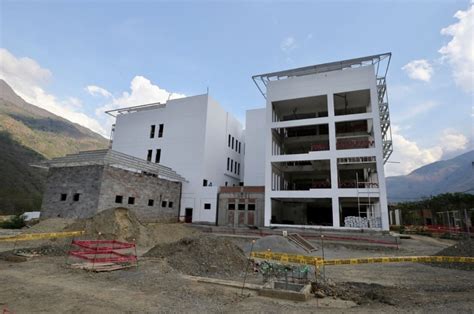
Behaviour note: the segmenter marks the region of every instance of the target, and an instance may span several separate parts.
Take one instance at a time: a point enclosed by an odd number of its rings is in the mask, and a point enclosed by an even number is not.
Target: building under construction
[[[252,141],[265,142],[265,155],[245,160],[245,179],[253,185],[265,185],[265,203],[264,226],[325,226],[333,228],[373,228],[387,230],[389,226],[384,169],[384,164],[390,156],[392,148],[386,79],[391,53],[371,56],[258,75],[252,77],[266,100],[266,108],[251,113],[251,120],[260,120],[266,126],[260,131],[253,130],[262,126],[247,123],[245,131],[258,136],[246,136],[247,152],[258,145]],[[264,166],[264,180],[259,172],[253,170]]]

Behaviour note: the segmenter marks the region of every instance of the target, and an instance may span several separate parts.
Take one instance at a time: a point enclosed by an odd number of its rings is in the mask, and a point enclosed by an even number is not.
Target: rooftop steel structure
[[[108,165],[130,171],[155,175],[160,178],[175,181],[186,182],[186,179],[177,173],[172,169],[163,165],[146,161],[132,156],[108,149],[104,149],[102,150],[85,151],[74,154],[69,154],[63,157],[54,158],[50,160],[44,161],[37,164],[33,164],[30,166],[48,169],[50,168],[67,167],[97,165]]]

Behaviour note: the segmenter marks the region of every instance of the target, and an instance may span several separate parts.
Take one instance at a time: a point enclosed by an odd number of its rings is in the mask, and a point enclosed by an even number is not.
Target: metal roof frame
[[[160,108],[164,108],[166,105],[166,103],[155,102],[157,103],[152,103],[134,106],[129,107],[121,108],[105,111],[105,113],[113,117],[115,117],[120,114],[127,113],[135,112],[139,111],[155,109]],[[113,114],[116,113],[115,115]]]
[[[262,74],[252,76],[252,79],[264,98],[266,98],[265,90],[268,82],[300,76],[309,75],[346,69],[371,65],[376,65],[376,74],[377,78],[386,76],[389,68],[391,57],[391,52],[390,52],[380,54],[357,58],[309,66]],[[384,61],[384,65],[381,66],[382,61]]]
[[[161,178],[173,181],[187,182],[185,178],[180,175],[170,168],[160,164],[150,162],[125,154],[109,149],[102,149],[104,150],[83,151],[76,154],[69,154],[65,156],[55,158],[30,165],[34,167],[50,169],[48,168],[70,167],[96,165],[107,165],[134,172],[147,173],[155,175]]]

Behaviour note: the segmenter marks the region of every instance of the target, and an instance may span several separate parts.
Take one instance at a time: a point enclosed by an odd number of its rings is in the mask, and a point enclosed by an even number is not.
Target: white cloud
[[[142,76],[135,76],[130,83],[130,92],[126,91],[122,93],[120,97],[114,98],[108,103],[101,107],[96,109],[96,114],[98,115],[102,114],[106,111],[129,106],[133,106],[159,102],[164,103],[169,99],[173,99],[186,97],[186,95],[178,93],[173,93],[161,88],[157,85],[155,85],[148,79]],[[114,122],[114,118],[109,117],[106,122],[107,130]]]
[[[394,151],[390,160],[398,163],[390,163],[386,164],[386,176],[405,175],[418,168],[424,165],[440,160],[443,156],[445,154],[463,150],[467,148],[468,140],[464,134],[452,129],[447,129],[443,130],[437,144],[426,148],[400,134],[401,129],[397,126],[392,126],[392,137],[394,145]]]
[[[293,37],[290,36],[283,39],[280,45],[281,50],[285,53],[288,53],[295,49],[297,46],[296,41],[294,37]]]
[[[468,92],[474,91],[474,36],[474,6],[472,5],[465,11],[458,11],[454,16],[459,21],[441,30],[441,35],[452,36],[451,41],[444,46],[438,51],[443,55],[443,60],[447,60],[451,67],[456,84]]]
[[[447,153],[466,149],[469,141],[467,137],[464,134],[460,133],[453,129],[445,129],[442,133],[440,139],[440,144],[443,150],[443,151]]]
[[[86,127],[102,135],[106,135],[105,130],[96,119],[90,117],[82,111],[82,103],[76,98],[70,98],[63,100],[58,100],[54,95],[47,93],[44,89],[44,85],[52,76],[51,72],[47,69],[42,68],[35,60],[28,58],[18,58],[5,49],[0,49],[0,78],[5,80],[14,90],[18,95],[28,102],[51,112],[62,117]]]
[[[408,75],[411,79],[425,81],[423,82],[428,82],[430,81],[434,71],[433,70],[432,65],[425,59],[420,59],[418,60],[414,60],[410,62],[401,68],[408,74]]]
[[[90,85],[85,88],[85,89],[90,95],[97,96],[102,96],[106,98],[108,98],[112,96],[112,95],[110,92],[103,88],[98,86],[92,85]]]

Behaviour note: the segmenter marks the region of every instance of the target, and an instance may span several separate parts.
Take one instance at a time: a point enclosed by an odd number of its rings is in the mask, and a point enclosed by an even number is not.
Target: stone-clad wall
[[[181,183],[166,180],[155,177],[120,169],[114,167],[106,166],[104,169],[100,197],[98,207],[99,211],[113,207],[123,206],[134,210],[138,217],[143,222],[151,222],[155,221],[166,222],[174,222],[178,221],[178,216],[180,203]],[[116,195],[121,195],[123,198],[122,204],[115,203]],[[128,204],[129,197],[135,197],[134,204]],[[147,206],[150,199],[154,202],[153,206]],[[162,207],[162,201],[166,201],[166,207]],[[172,208],[168,207],[172,201]]]
[[[43,198],[41,218],[61,217],[70,218],[85,218],[90,217],[100,211],[114,207],[124,207],[133,209],[139,219],[143,222],[177,222],[179,213],[181,189],[181,182],[174,182],[143,174],[108,166],[80,166],[76,167],[50,168],[45,192]],[[67,193],[67,201],[61,201],[61,193]],[[122,196],[122,203],[116,203],[116,195]],[[78,201],[74,201],[72,196],[76,193],[80,194]],[[134,197],[134,204],[129,204],[129,197]],[[149,200],[153,200],[153,205],[149,207]],[[166,207],[162,207],[162,202],[166,202]]]
[[[48,173],[47,182],[43,196],[41,212],[41,218],[61,217],[66,218],[82,218],[89,217],[95,214],[97,210],[102,172],[102,166],[84,166],[81,167],[50,168]],[[79,192],[79,201],[73,201],[73,195]],[[67,194],[66,200],[61,202],[61,194]]]

